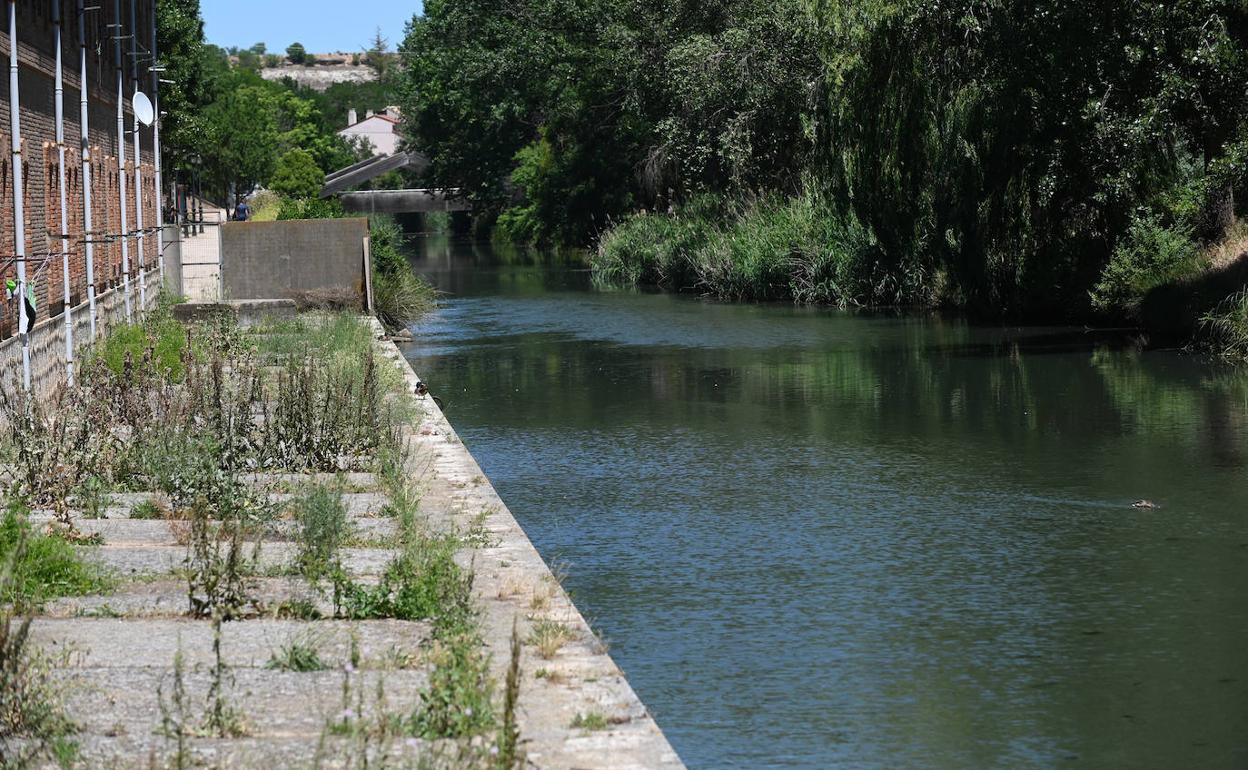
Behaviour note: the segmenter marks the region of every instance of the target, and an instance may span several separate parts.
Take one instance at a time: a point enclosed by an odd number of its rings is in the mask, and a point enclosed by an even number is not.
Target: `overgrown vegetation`
[[[5,566],[5,580],[0,585],[0,603],[21,608],[32,608],[43,602],[60,597],[86,594],[105,590],[112,583],[101,570],[88,564],[72,544],[61,537],[39,533],[28,521],[28,512],[19,501],[12,501],[0,520],[0,563]]]
[[[1226,359],[1239,362],[1248,361],[1248,288],[1227,298],[1213,310],[1201,317],[1202,343]]]
[[[1210,268],[1203,254],[1224,239],[1243,210],[1248,150],[1247,9],[1213,0],[1144,4],[1119,0],[1108,3],[879,2],[721,0],[692,7],[649,0],[623,4],[595,0],[575,14],[549,0],[498,5],[428,2],[406,39],[405,131],[431,161],[425,185],[464,188],[479,216],[497,218],[499,234],[523,241],[597,245],[594,268],[601,280],[656,284],[724,297],[852,304],[945,304],[996,317],[1137,321],[1141,298],[1158,287],[1192,279]]]
[[[162,731],[172,745],[174,767],[191,765],[190,738],[242,736],[251,730],[251,716],[240,710],[222,643],[225,624],[263,615],[315,619],[321,615],[315,603],[298,598],[271,609],[257,599],[266,537],[291,532],[297,550],[293,565],[279,565],[282,576],[297,574],[321,591],[339,618],[421,620],[431,623],[435,641],[420,662],[431,670],[419,704],[396,714],[387,712],[379,691],[368,723],[355,716],[327,726],[328,735],[348,737],[367,754],[394,737],[454,742],[461,767],[512,768],[519,760],[515,707],[519,684],[518,648],[501,698],[491,675],[472,593],[473,573],[456,562],[456,552],[481,536],[436,531],[421,514],[401,422],[408,414],[404,381],[398,369],[378,363],[370,328],[351,316],[311,315],[246,332],[225,320],[184,327],[163,310],[101,345],[101,353],[83,364],[79,388],[61,391],[48,405],[20,397],[3,401],[1,442],[9,488],[19,501],[36,502],[58,514],[54,535],[35,532],[23,502],[14,502],[0,526],[0,558],[8,563],[0,593],[6,611],[3,662],[25,659],[25,625],[10,613],[58,596],[98,591],[108,583],[84,562],[72,542],[88,542],[74,525],[89,507],[99,516],[110,492],[124,488],[155,493],[132,508],[131,516],[166,521],[187,552],[177,573],[185,583],[187,615],[212,623],[212,651],[206,696],[195,704],[187,693],[181,653],[175,658],[173,678],[161,685]],[[395,522],[394,555],[375,584],[351,575],[341,552],[353,536],[342,480],[295,487],[293,497],[279,505],[267,473],[375,472],[390,502],[383,512]],[[289,671],[318,671],[328,666],[312,637],[295,637],[273,652],[269,666]],[[40,751],[52,751],[67,729],[13,722],[24,736],[48,735]],[[356,682],[348,681],[343,693],[362,716],[365,702]],[[29,678],[43,669],[29,662],[21,675]]]

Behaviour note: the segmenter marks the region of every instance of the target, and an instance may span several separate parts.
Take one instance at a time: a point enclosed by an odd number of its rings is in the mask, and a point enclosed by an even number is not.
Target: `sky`
[[[201,0],[201,11],[205,20],[207,41],[222,47],[236,46],[246,48],[263,41],[270,52],[280,53],[293,42],[301,42],[309,52],[361,51],[369,47],[378,26],[393,48],[401,42],[405,23],[422,9],[422,0]]]

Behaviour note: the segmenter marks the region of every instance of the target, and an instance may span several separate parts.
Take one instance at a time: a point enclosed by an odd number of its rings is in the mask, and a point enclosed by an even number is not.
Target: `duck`
[[[1146,499],[1140,499],[1133,503],[1132,504],[1132,508],[1141,510],[1154,509],[1158,507],[1154,502]]]
[[[418,380],[413,389],[415,394],[423,398],[429,393],[429,389],[426,383]]]

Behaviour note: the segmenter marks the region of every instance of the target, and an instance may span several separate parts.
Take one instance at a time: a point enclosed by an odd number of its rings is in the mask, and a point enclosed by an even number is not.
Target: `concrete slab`
[[[31,637],[47,649],[69,651],[66,668],[103,669],[170,668],[180,645],[186,667],[207,666],[214,662],[212,624],[190,619],[120,619],[106,618],[38,619],[32,624]],[[231,669],[264,668],[272,656],[284,645],[296,643],[316,650],[327,667],[339,670],[350,661],[353,639],[362,659],[361,668],[384,668],[402,652],[413,658],[430,636],[428,623],[391,620],[351,621],[242,620],[222,624],[221,648],[226,663]]]

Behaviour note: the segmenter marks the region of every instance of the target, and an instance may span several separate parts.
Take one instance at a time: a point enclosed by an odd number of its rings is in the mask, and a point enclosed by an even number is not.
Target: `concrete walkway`
[[[199,225],[187,227],[189,235],[183,236],[181,247],[182,262],[183,292],[187,299],[193,301],[220,301],[221,263],[221,224],[228,219],[223,209],[204,207],[203,233],[198,233]]]

